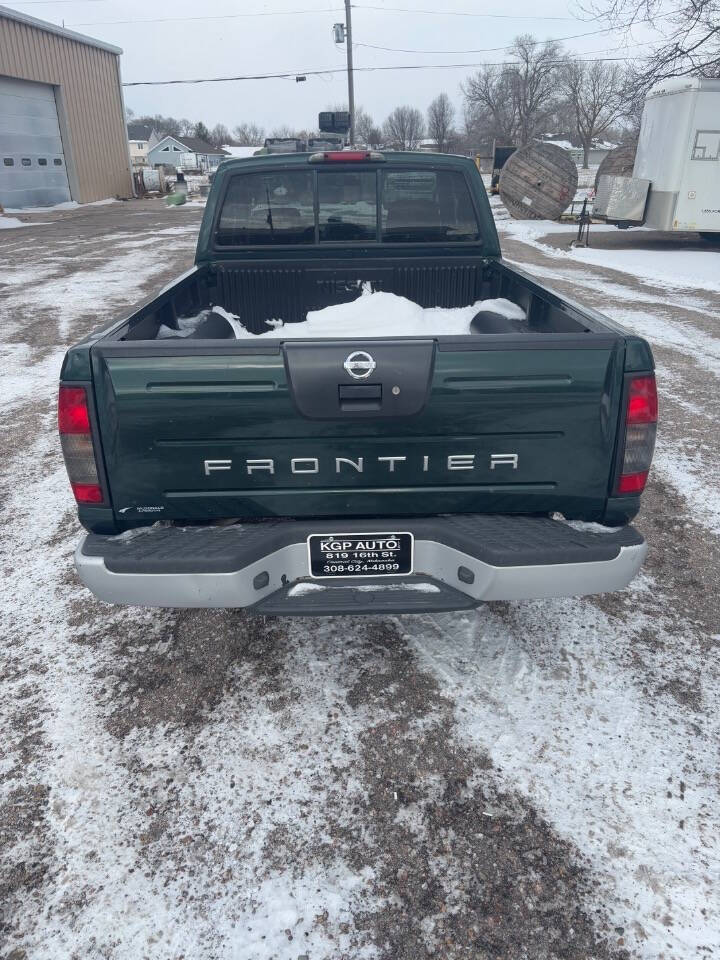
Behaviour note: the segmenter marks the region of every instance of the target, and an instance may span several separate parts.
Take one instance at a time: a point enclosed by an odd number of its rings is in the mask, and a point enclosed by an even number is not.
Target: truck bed
[[[245,329],[257,335],[268,331],[267,320],[280,319],[287,324],[305,321],[308,312],[355,299],[363,286],[404,297],[423,307],[464,307],[482,300],[504,298],[520,306],[527,313],[527,333],[546,334],[608,333],[608,326],[599,315],[564,300],[537,284],[533,279],[501,260],[457,257],[445,261],[414,256],[410,258],[380,259],[324,259],[319,263],[303,259],[284,261],[221,262],[197,267],[129,317],[105,332],[104,340],[143,341],[156,339],[160,328],[177,329],[179,320],[216,305],[239,317]]]
[[[124,321],[115,325],[94,343],[91,352],[99,429],[119,529],[159,519],[181,522],[209,522],[235,518],[406,515],[478,512],[544,514],[559,510],[569,517],[595,521],[606,516],[627,349],[626,339],[590,312],[560,299],[503,261],[408,262],[349,262],[201,266]],[[268,315],[304,319],[306,310],[357,297],[357,282],[370,280],[425,305],[464,306],[480,298],[505,297],[522,306],[527,313],[527,331],[501,334],[323,341],[258,338],[254,340],[152,340],[160,324],[172,326],[176,319],[218,302],[258,331]],[[355,350],[371,350],[379,369],[366,386],[343,385],[343,360]]]

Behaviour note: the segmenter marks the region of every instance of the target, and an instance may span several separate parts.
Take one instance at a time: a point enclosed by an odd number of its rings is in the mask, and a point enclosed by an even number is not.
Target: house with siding
[[[134,169],[148,165],[148,152],[152,147],[160,138],[156,130],[151,124],[139,123],[127,123],[129,151],[131,162]]]
[[[195,137],[176,137],[168,135],[164,137],[148,150],[147,163],[152,167],[163,165],[171,165],[179,168],[188,166],[197,167],[202,170],[207,171],[215,169],[223,159],[230,155],[224,149],[215,147],[205,141]],[[191,158],[196,157],[196,162]]]

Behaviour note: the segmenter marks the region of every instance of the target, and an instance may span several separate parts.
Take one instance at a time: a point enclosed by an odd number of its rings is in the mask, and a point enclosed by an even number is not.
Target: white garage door
[[[54,90],[52,86],[4,77],[0,76],[0,203],[6,208],[22,208],[57,204],[71,199],[59,126]]]

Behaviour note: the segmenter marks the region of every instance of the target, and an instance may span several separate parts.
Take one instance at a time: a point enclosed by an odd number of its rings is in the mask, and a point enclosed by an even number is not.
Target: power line
[[[342,12],[343,7],[326,7],[328,8],[267,12],[236,13],[235,14],[187,17],[177,17],[107,21],[80,22],[65,24],[69,27],[81,27],[111,25],[157,23],[203,21],[211,21],[243,18],[272,17],[282,15],[303,15],[322,14]]]
[[[46,5],[89,3],[114,2],[113,0],[14,0],[14,6],[39,5]],[[262,15],[264,16],[281,15],[286,12],[280,9],[274,12],[261,13],[248,15]],[[321,9],[317,12],[329,12],[325,9]],[[338,8],[331,8],[331,12],[335,11]]]
[[[362,4],[353,4],[353,8],[375,10],[385,12],[406,12],[433,15],[439,14],[443,16],[465,16],[481,18],[499,19],[545,21],[557,21],[574,22],[580,18],[543,15],[480,13],[456,11],[407,10],[403,8],[391,8]],[[99,3],[112,2],[112,0],[15,0],[15,6],[39,5],[58,5],[84,3]],[[279,10],[275,13],[269,12],[244,14],[244,16],[266,16],[281,15],[285,13],[303,13],[307,11],[287,11]],[[337,12],[340,8],[334,7],[325,9],[320,9],[316,12]],[[76,26],[98,25],[99,24],[72,24]],[[237,15],[226,15],[230,18]],[[130,21],[118,21],[124,23]]]
[[[67,27],[89,27],[109,25],[140,25],[150,23],[195,22],[264,17],[272,17],[282,15],[307,15],[343,12],[344,7],[328,7],[317,9],[304,9],[272,12],[268,11],[219,15],[207,15],[187,17],[173,17],[67,23]],[[407,48],[393,48],[355,41],[354,45],[390,52],[458,55],[483,52],[500,52],[512,48],[508,46],[452,51],[448,50],[436,51]],[[544,42],[559,42],[622,30],[639,23],[647,23],[672,16],[679,11],[672,11],[653,18],[644,18],[628,23],[563,37],[551,38]],[[470,16],[487,16],[484,14],[466,14]],[[353,4],[354,7],[367,8],[363,5]],[[55,2],[65,2],[65,0],[55,0]],[[568,19],[566,18],[545,18],[549,19]]]
[[[363,9],[389,13],[393,12],[439,16],[445,17],[450,16],[480,18],[515,19],[550,20],[571,21],[578,18],[541,15],[527,15],[495,14],[475,12],[440,10],[421,10],[404,8],[384,7],[359,3],[352,6],[357,9]]]
[[[37,5],[49,5],[73,3],[92,2],[94,3],[99,2],[109,2],[109,0],[14,0],[14,6]]]
[[[123,82],[124,87],[177,85],[279,79],[295,79],[297,75],[310,76],[322,76],[342,73],[346,74],[346,67],[317,70],[296,70],[279,73],[258,74],[223,77],[153,81],[143,81]],[[382,72],[387,71],[448,69],[459,68],[464,69],[491,66],[518,66],[516,61],[458,63],[446,64],[425,64],[354,67],[354,72]],[[642,59],[634,57],[617,57],[583,58],[575,58],[581,62],[621,62]],[[560,59],[549,63],[563,64],[567,61]]]
[[[507,51],[513,49],[513,45],[488,48],[481,48],[457,50],[433,50],[409,48],[393,48],[364,42],[356,41],[354,45],[389,52],[438,55],[456,55]],[[674,14],[669,13],[652,18],[644,18],[633,22],[562,37],[551,38],[544,41],[538,41],[538,43],[548,43],[561,42],[623,30],[637,23],[653,22],[658,19],[666,18]]]

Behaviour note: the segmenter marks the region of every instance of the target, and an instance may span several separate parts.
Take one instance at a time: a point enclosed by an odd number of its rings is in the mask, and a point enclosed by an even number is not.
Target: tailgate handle
[[[356,385],[338,384],[338,396],[340,409],[345,411],[374,410],[382,409],[382,384],[375,385],[369,384]]]

